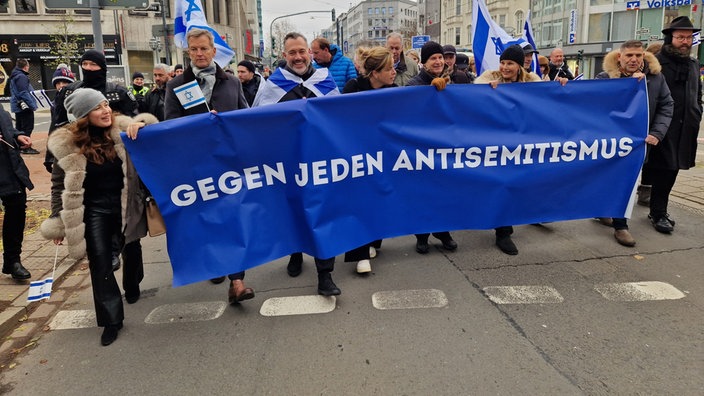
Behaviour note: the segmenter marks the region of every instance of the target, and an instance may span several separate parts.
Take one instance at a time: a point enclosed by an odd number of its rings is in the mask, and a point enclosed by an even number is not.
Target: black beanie
[[[132,76],[132,80],[133,80],[137,78],[142,78],[143,80],[144,76],[141,72],[134,72]]]
[[[437,54],[443,55],[444,53],[442,46],[436,42],[432,41],[428,41],[422,46],[421,51],[421,64],[425,64],[432,55]]]
[[[510,60],[516,62],[519,66],[523,66],[524,61],[525,57],[523,49],[518,45],[515,44],[508,47],[504,50],[500,56],[500,61],[506,60]]]
[[[107,70],[106,59],[104,55],[100,52],[92,49],[87,51],[82,55],[81,60],[81,64],[85,60],[92,61],[99,65],[102,70]]]
[[[174,71],[177,70],[183,70],[183,65],[181,64],[176,64],[174,67]]]
[[[243,60],[238,63],[238,66],[242,66],[246,68],[252,73],[256,72],[255,71],[255,66],[251,61],[247,60]]]

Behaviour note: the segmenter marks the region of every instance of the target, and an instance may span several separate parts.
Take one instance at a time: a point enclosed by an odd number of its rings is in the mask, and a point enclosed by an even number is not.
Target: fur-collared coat
[[[482,73],[474,82],[476,84],[487,84],[493,81],[499,81],[499,83],[507,83],[503,79],[501,72],[498,70],[489,70]],[[522,70],[521,78],[516,82],[541,82],[542,80],[538,75],[532,72],[527,72],[524,70]]]
[[[654,135],[660,142],[664,139],[671,121],[673,113],[674,103],[664,77],[661,73],[661,65],[652,53],[645,51],[643,72],[646,76],[649,106],[650,124],[649,134]],[[597,74],[596,79],[606,79],[628,77],[623,75],[620,69],[619,58],[620,50],[615,50],[606,55],[603,62],[603,72]]]
[[[48,141],[48,147],[56,158],[52,174],[52,189],[51,193],[52,215],[41,224],[41,234],[47,239],[65,238],[70,257],[77,259],[83,258],[86,254],[84,211],[84,193],[83,184],[85,179],[87,160],[74,143],[71,132],[65,128],[60,128],[53,132]],[[110,137],[115,143],[114,147],[117,155],[122,161],[123,187],[121,194],[122,226],[126,242],[130,242],[145,236],[147,231],[144,210],[145,195],[134,167],[125,149],[120,134],[131,122],[142,122],[150,125],[159,121],[152,115],[144,113],[132,118],[120,115],[115,117],[115,121],[110,129]]]

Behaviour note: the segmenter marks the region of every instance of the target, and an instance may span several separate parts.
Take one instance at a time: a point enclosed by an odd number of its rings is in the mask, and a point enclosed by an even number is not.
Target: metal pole
[[[92,25],[94,38],[94,49],[102,53],[104,52],[103,39],[101,27],[100,15],[99,0],[90,0],[89,4],[91,12]]]
[[[164,43],[166,58],[166,64],[171,65],[171,58],[169,41],[168,37],[168,33],[165,14],[166,10],[164,6],[164,0],[159,0],[160,2],[162,18],[162,22],[164,34]],[[169,8],[170,11],[170,5]]]

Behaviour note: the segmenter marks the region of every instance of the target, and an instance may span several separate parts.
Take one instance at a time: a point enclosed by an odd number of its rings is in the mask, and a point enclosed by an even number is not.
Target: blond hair
[[[356,55],[357,56],[362,69],[359,74],[369,79],[373,71],[381,71],[389,66],[393,66],[393,55],[386,47],[374,47],[372,48],[358,48]]]

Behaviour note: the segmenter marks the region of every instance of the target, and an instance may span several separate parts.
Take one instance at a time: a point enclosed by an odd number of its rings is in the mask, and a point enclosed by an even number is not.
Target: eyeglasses
[[[686,41],[691,41],[693,40],[693,36],[691,35],[687,36],[673,36],[673,40],[676,40],[681,42]]]

